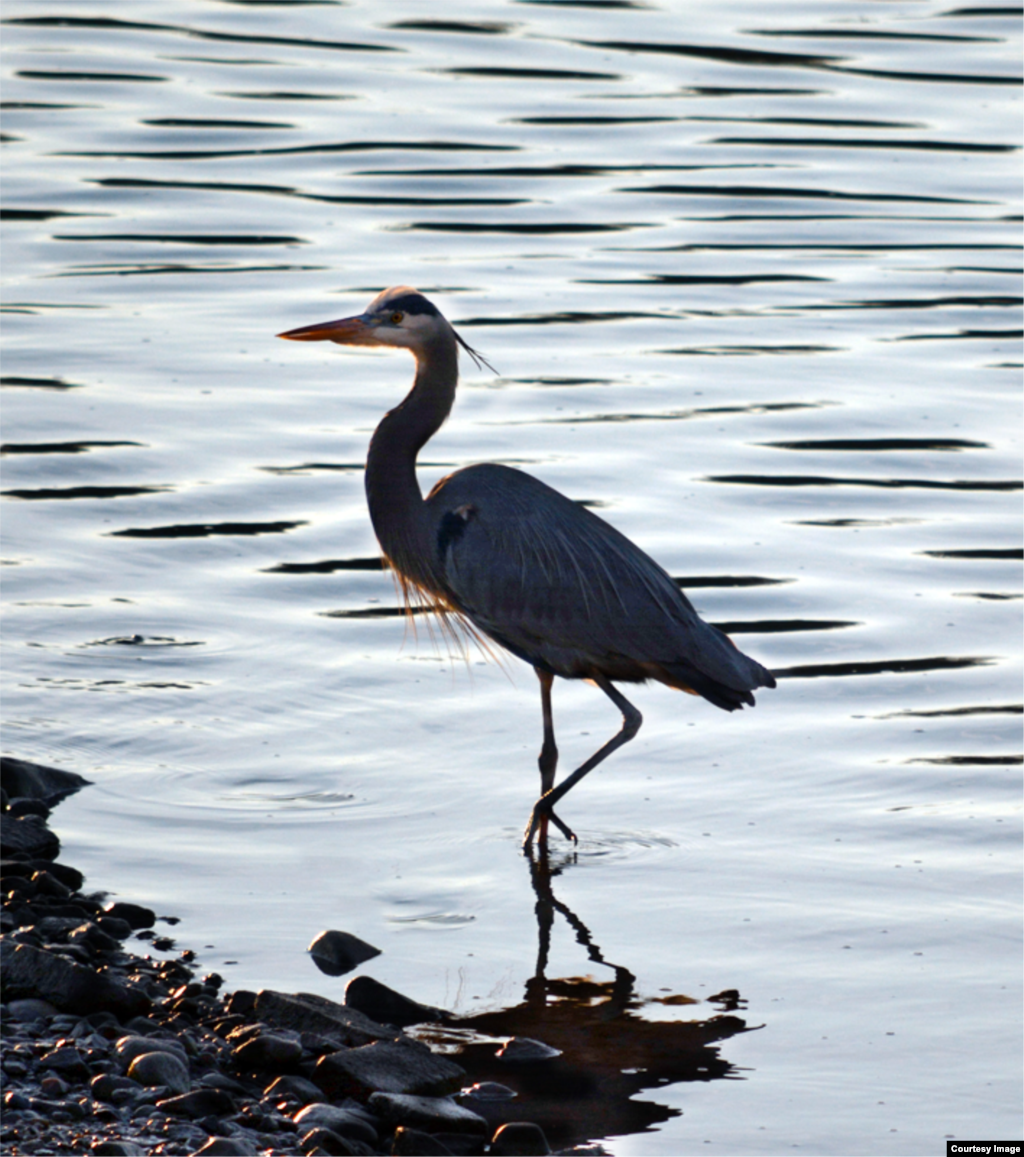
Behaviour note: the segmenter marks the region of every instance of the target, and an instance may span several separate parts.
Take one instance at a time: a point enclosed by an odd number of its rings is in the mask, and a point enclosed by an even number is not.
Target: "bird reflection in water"
[[[493,1130],[505,1122],[524,1120],[539,1123],[553,1149],[594,1139],[647,1131],[680,1114],[680,1109],[637,1097],[643,1092],[675,1083],[737,1078],[740,1071],[720,1055],[718,1043],[751,1030],[735,1012],[745,1005],[734,989],[706,998],[721,1011],[703,1020],[644,1019],[644,1007],[697,1005],[697,1001],[684,995],[644,998],[635,993],[636,978],[626,967],[607,961],[584,921],[553,893],[552,881],[575,856],[552,866],[543,850],[529,857],[538,931],[538,954],[535,975],[526,982],[524,1001],[510,1008],[450,1020],[448,1030],[422,1032],[423,1038],[448,1045],[461,1044],[458,1059],[476,1082],[496,1082],[515,1090],[516,1098],[503,1100],[474,1099],[463,1102],[487,1119]],[[552,979],[546,975],[555,915],[562,915],[593,963],[612,971],[609,979],[581,976]],[[498,1057],[499,1044],[511,1037],[538,1039],[561,1054],[546,1059],[511,1062]]]

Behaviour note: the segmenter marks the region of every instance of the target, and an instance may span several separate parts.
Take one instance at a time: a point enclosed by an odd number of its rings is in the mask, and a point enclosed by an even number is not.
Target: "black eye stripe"
[[[439,311],[430,301],[418,294],[409,293],[392,299],[386,303],[386,307],[390,313],[400,312],[415,315],[438,315]]]

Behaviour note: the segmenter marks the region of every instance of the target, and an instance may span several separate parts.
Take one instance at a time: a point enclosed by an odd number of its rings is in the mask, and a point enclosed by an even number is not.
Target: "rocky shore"
[[[81,873],[59,861],[59,842],[46,820],[57,801],[85,783],[79,776],[4,758],[0,813],[3,847],[0,958],[3,973],[0,1152],[13,1155],[233,1155],[440,1154],[545,1154],[551,1151],[540,1125],[510,1119],[511,1090],[494,1081],[475,1082],[460,1065],[407,1033],[405,1028],[435,1013],[363,976],[350,983],[344,1005],[313,994],[288,994],[270,990],[226,992],[218,974],[197,975],[190,950],[169,958],[175,947],[165,932],[174,921],[138,903],[107,903],[103,895],[88,893]],[[560,1152],[600,1154],[598,1146],[582,1146]],[[511,1042],[511,1053],[530,1048],[537,1042]]]

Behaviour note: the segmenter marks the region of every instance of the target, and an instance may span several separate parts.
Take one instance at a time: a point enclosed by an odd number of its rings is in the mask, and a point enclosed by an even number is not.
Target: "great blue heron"
[[[523,843],[546,840],[549,819],[570,840],[577,837],[554,813],[553,806],[592,769],[637,734],[643,716],[613,685],[613,681],[643,683],[650,678],[702,697],[728,712],[754,702],[752,688],[776,686],[770,671],[738,650],[725,633],[702,621],[670,575],[607,522],[527,473],[496,463],[461,468],[438,482],[424,501],[416,476],[416,455],[448,417],[454,401],[458,376],[458,347],[479,358],[429,300],[408,285],[383,290],[359,316],[294,329],[278,335],[286,339],[407,348],[416,359],[416,377],[407,398],[383,417],[369,444],[365,480],[370,516],[384,555],[407,597],[419,595],[445,614],[473,627],[534,667],[541,685],[543,740],[539,761],[542,792],[531,813]],[[556,752],[550,691],[554,676],[595,682],[623,713],[622,729],[555,787]]]

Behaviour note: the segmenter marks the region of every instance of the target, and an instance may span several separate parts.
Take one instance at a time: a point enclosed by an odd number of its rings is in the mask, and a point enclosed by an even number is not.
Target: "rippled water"
[[[601,1093],[559,1139],[602,1138],[614,1154],[936,1153],[944,1137],[1020,1135],[1020,882],[1019,9],[918,3],[469,2],[452,5],[210,2],[79,6],[11,0],[5,5],[4,372],[5,751],[78,771],[95,782],[56,813],[66,857],[100,887],[183,917],[175,935],[232,984],[342,993],[303,953],[322,927],[348,928],[385,950],[366,970],[422,1001],[477,1016],[480,1033],[530,1024],[597,1077]],[[279,330],[360,310],[379,288],[402,282],[427,291],[500,372],[468,370],[452,420],[423,453],[422,482],[481,459],[518,464],[596,509],[678,575],[700,610],[780,676],[755,709],[730,716],[659,686],[634,691],[645,728],[564,802],[579,851],[555,850],[552,878],[517,854],[517,840],[536,792],[540,718],[535,678],[520,662],[459,661],[403,625],[365,513],[361,470],[370,431],[411,379],[406,357],[276,342]],[[616,712],[593,687],[559,683],[554,708],[566,770],[614,732]]]

